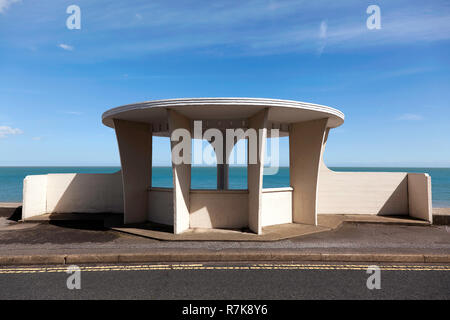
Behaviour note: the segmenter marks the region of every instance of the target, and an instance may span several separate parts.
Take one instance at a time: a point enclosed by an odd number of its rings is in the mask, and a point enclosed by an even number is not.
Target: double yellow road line
[[[215,265],[193,264],[153,264],[125,265],[79,266],[80,271],[85,272],[129,271],[146,271],[169,270],[367,270],[370,265],[366,264],[291,264],[261,264],[239,265]],[[0,268],[0,274],[42,273],[50,273],[67,272],[69,266],[58,266],[50,267],[28,267]],[[392,271],[450,271],[450,265],[377,265],[381,270]]]

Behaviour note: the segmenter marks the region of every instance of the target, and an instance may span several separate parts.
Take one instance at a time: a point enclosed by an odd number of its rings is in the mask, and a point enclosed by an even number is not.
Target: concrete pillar
[[[223,139],[223,151],[222,156],[223,154],[222,164],[217,164],[217,189],[220,190],[228,190],[229,188],[229,165],[227,162],[228,156],[226,148],[225,134],[224,132]]]
[[[317,225],[317,207],[318,189],[319,169],[323,151],[328,119],[315,120],[291,124],[289,128],[290,169],[290,184],[293,189],[292,201],[293,215],[293,222]]]
[[[412,217],[428,221],[432,223],[433,218],[432,211],[432,199],[431,182],[431,178],[428,174],[424,173],[408,173],[407,178],[408,199],[409,215]]]
[[[248,142],[248,171],[247,175],[248,179],[248,190],[249,194],[248,198],[249,202],[249,228],[254,232],[258,234],[262,234],[262,223],[261,219],[262,203],[262,193],[263,177],[264,157],[267,134],[268,118],[268,109],[266,109],[261,111],[249,119],[249,129],[255,129],[257,133],[257,155],[255,164],[250,164],[250,139]],[[262,136],[260,136],[260,129],[262,129]]]
[[[189,159],[189,163],[174,164],[173,152],[172,155],[173,183],[174,223],[174,233],[178,234],[189,229],[190,223],[190,218],[189,214],[190,204],[191,167],[191,161],[192,157],[191,153],[192,141],[190,138],[188,142],[186,140],[187,146],[183,151],[188,152],[187,158]],[[190,134],[191,130],[190,123],[191,123],[190,119],[173,110],[168,110],[168,114],[169,132],[171,137],[175,129],[182,129],[187,130]],[[176,145],[182,141],[171,141],[172,151]]]
[[[124,223],[138,223],[147,221],[148,201],[148,188],[151,187],[152,165],[152,128],[150,124],[114,119],[114,123],[121,161],[123,185],[124,207]]]

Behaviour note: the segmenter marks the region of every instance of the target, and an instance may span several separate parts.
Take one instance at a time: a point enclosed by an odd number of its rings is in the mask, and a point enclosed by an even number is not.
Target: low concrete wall
[[[23,182],[23,198],[22,219],[24,219],[43,214],[47,213],[47,187],[48,175],[32,175],[25,178]]]
[[[286,188],[278,188],[262,189],[262,211],[261,215],[262,223],[262,227],[267,226],[288,223],[292,223],[292,194],[293,188],[288,187]]]
[[[334,172],[322,164],[320,169],[319,180],[318,214],[367,214],[390,215],[408,215],[409,210],[408,197],[408,173],[385,172]]]
[[[334,172],[322,164],[319,177],[318,214],[367,214],[390,215],[406,215],[432,222],[431,178],[427,174],[411,173],[351,172]],[[111,174],[56,174],[27,176],[24,180],[22,219],[49,213],[97,213],[102,212],[123,213],[123,193],[121,172]],[[189,217],[191,228],[241,228],[248,227],[248,190],[191,190],[189,196],[190,200]],[[292,222],[292,188],[280,188],[276,189],[262,189],[262,203],[261,222],[263,226]],[[174,224],[173,193],[172,188],[152,188],[148,193],[149,202],[147,217],[149,221],[170,225]]]
[[[148,212],[147,219],[152,222],[169,225],[173,225],[174,220],[173,199],[173,188],[150,188],[148,195]]]
[[[432,210],[431,179],[429,175],[424,173],[373,172],[335,172],[329,169],[322,163],[320,171],[319,186],[318,214],[366,214],[389,215],[408,215],[412,217],[432,222]]]
[[[431,183],[431,179],[429,175],[424,173],[408,173],[408,189],[409,211],[409,215],[416,218],[429,221],[432,223],[433,216],[432,213],[432,206]]]
[[[248,190],[190,190],[190,228],[243,228],[248,227]]]
[[[34,216],[47,213],[98,213],[102,212],[123,213],[123,198],[122,177],[120,172],[112,174],[50,174],[42,176],[27,176],[24,181],[24,204],[22,218],[25,219]]]

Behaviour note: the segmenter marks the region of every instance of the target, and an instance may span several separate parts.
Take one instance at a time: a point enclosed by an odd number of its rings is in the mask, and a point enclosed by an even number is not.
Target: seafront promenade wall
[[[23,219],[38,215],[49,213],[99,213],[104,212],[115,213],[119,213],[123,212],[123,196],[122,177],[120,172],[110,174],[55,174],[27,176],[24,180],[23,205]]]
[[[414,217],[432,222],[431,193],[431,180],[428,174],[423,173],[379,172],[336,172],[331,170],[322,162],[320,167],[318,197],[318,214],[362,214],[385,215],[409,215]]]
[[[431,178],[428,174],[418,173],[408,173],[408,193],[409,215],[412,217],[425,220],[432,222],[432,199]]]
[[[431,180],[429,175],[420,173],[374,172],[335,172],[329,169],[322,162],[319,176],[317,214],[362,214],[385,215],[405,215],[432,222],[431,189]],[[111,174],[54,174],[27,176],[24,181],[23,219],[48,213],[123,213],[123,189],[121,172]],[[190,228],[242,228],[248,226],[248,190],[190,190],[189,221]],[[261,222],[263,226],[292,222],[292,187],[284,188],[262,189],[262,203]],[[173,190],[169,188],[149,188],[148,193],[148,204],[147,220],[172,226],[174,220],[173,201]]]
[[[24,182],[23,219],[49,213],[123,213],[123,191],[121,174],[119,172],[114,174],[55,174],[27,176]],[[190,190],[189,196],[190,200],[189,215],[191,228],[243,228],[248,227],[248,190]],[[292,187],[262,189],[262,210],[261,217],[263,226],[287,223],[292,223]],[[153,187],[148,189],[148,203],[147,220],[153,222],[169,225],[173,225],[174,218],[173,201],[173,189]]]

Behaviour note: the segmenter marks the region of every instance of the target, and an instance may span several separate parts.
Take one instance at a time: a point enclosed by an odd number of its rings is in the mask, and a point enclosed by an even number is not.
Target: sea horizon
[[[28,166],[22,165],[0,165],[0,168],[121,168],[121,165],[32,165]],[[450,166],[362,166],[354,165],[356,166],[346,165],[327,165],[328,168],[390,168],[400,168],[405,169],[412,168],[435,169],[450,169]],[[216,168],[216,165],[195,165],[193,164],[190,166],[195,167]],[[152,168],[166,168],[171,167],[170,165],[152,165]],[[245,165],[228,165],[231,167],[239,167],[243,168],[248,166]],[[289,166],[281,166],[280,164],[279,168],[289,168]]]

